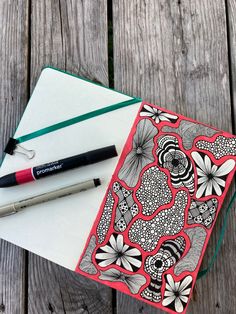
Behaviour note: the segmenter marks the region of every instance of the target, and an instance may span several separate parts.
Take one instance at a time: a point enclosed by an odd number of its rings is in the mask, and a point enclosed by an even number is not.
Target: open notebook
[[[11,216],[0,219],[0,236],[5,239],[59,264],[150,304],[171,313],[185,313],[209,238],[235,171],[236,151],[236,137],[183,116],[144,102],[142,104],[136,99],[46,67],[42,73],[14,137],[18,137],[64,120],[121,102],[134,100],[135,104],[93,118],[25,142],[23,146],[36,151],[36,157],[29,162],[18,156],[6,156],[2,165],[0,175],[39,164],[109,145],[116,144],[119,157],[13,188],[0,190],[0,205],[63,186],[95,177],[101,177],[103,185],[98,188],[65,198],[38,205]]]

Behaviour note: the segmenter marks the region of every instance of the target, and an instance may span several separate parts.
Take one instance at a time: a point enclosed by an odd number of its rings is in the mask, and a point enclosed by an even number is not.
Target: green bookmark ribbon
[[[28,134],[19,137],[15,139],[17,143],[21,143],[32,139],[41,136],[55,131],[63,128],[89,119],[118,109],[126,107],[139,102],[142,100],[138,98],[133,98],[126,101],[121,102],[102,108],[89,112],[61,122],[55,124],[38,130]]]
[[[220,249],[224,236],[227,225],[227,221],[229,214],[234,202],[236,199],[236,193],[235,191],[226,210],[223,221],[223,225],[221,229],[219,238],[216,245],[215,251],[212,258],[211,259],[209,265],[204,269],[198,272],[197,279],[197,280],[201,278],[207,274],[212,267],[216,259]]]

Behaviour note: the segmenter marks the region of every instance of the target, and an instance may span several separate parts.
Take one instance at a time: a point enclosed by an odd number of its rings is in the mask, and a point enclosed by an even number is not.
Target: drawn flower
[[[144,105],[143,109],[140,112],[140,116],[145,117],[149,117],[153,119],[157,124],[163,121],[173,122],[171,123],[173,123],[177,121],[178,117],[174,115],[168,113],[154,107],[148,105]]]
[[[235,165],[235,161],[231,159],[227,160],[220,166],[215,165],[211,160],[208,155],[202,153],[196,152],[192,152],[192,156],[194,160],[197,165],[196,170],[197,168],[198,180],[198,187],[196,197],[199,198],[203,196],[208,196],[213,194],[217,194],[218,196],[222,195],[225,186],[225,182],[227,178],[226,175],[230,173],[233,169]]]
[[[136,132],[133,138],[133,142],[132,149],[127,155],[125,160],[118,174],[119,179],[123,180],[128,186],[133,187],[137,184],[141,170],[147,165],[154,161],[154,157],[152,153],[153,147],[154,147],[154,143],[153,139],[158,132],[158,130],[153,125],[151,121],[147,119],[142,119],[137,126]]]
[[[129,289],[132,294],[137,294],[141,287],[142,286],[146,283],[146,279],[144,276],[137,274],[131,275],[123,273],[116,269],[112,268],[105,271],[101,271],[101,276],[100,274],[99,279],[107,281],[116,282],[122,282],[127,285]]]
[[[157,151],[158,159],[160,166],[169,170],[171,178],[171,182],[174,188],[184,187],[188,188],[190,194],[194,194],[194,175],[193,166],[191,161],[189,157],[181,150],[179,146],[178,139],[174,136],[167,135],[159,138],[158,141],[158,147]]]
[[[179,313],[183,312],[184,309],[188,301],[188,299],[190,294],[192,283],[192,277],[189,275],[184,278],[178,282],[175,282],[173,278],[173,277],[169,274],[165,276],[166,282],[164,297],[162,304],[162,305],[171,309],[174,310]]]
[[[129,246],[123,242],[123,235],[119,234],[112,234],[108,242],[105,246],[99,248],[96,252],[95,258],[97,263],[101,267],[105,267],[112,264],[115,264],[129,271],[137,271],[141,266],[142,257],[140,252],[137,248]]]

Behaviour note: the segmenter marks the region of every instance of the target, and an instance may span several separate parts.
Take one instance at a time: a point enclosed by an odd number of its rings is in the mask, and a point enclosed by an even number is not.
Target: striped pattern
[[[174,188],[186,187],[189,191],[191,195],[194,193],[194,172],[192,163],[189,157],[180,149],[177,137],[166,135],[168,136],[163,136],[158,139],[158,147],[157,152],[159,165],[164,168],[168,169],[170,172],[171,182]]]
[[[189,271],[187,272],[192,272],[196,269],[200,259],[205,242],[207,234],[206,230],[202,227],[195,227],[187,229],[183,232],[185,232],[189,238],[191,245],[189,250],[185,256],[175,265],[174,270],[174,274],[178,276],[184,272]]]
[[[162,281],[156,280],[151,279],[149,286],[142,291],[141,294],[141,295],[143,298],[156,303],[160,302],[161,298],[161,291]]]
[[[184,252],[186,244],[184,238],[180,236],[175,239],[171,240],[166,240],[161,246],[159,250],[155,255],[147,257],[144,268],[146,272],[150,275],[151,279],[150,284],[142,291],[141,296],[146,299],[153,302],[160,302],[161,298],[161,294],[162,278],[163,273],[177,263],[180,259]]]

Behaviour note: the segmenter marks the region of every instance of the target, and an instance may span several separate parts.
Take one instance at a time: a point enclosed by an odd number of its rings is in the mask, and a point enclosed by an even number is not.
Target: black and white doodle
[[[156,108],[149,105],[144,105],[141,111],[140,112],[140,116],[143,117],[149,117],[153,119],[157,124],[163,121],[165,122],[169,122],[174,123],[178,120],[178,117],[177,116],[166,112]]]
[[[105,204],[102,215],[98,224],[97,229],[98,243],[102,243],[105,239],[107,233],[110,227],[112,215],[112,212],[114,204],[114,200],[112,194],[112,193],[109,189],[107,196]]]
[[[154,161],[154,157],[152,152],[154,145],[154,138],[158,132],[157,128],[155,127],[149,119],[142,119],[137,126],[135,135],[133,137],[133,141],[132,150],[128,153],[122,166],[118,174],[118,178],[126,183],[129,187],[133,187],[137,184],[141,170],[146,166]]]
[[[109,265],[114,264],[123,268],[126,270],[134,272],[138,270],[141,266],[142,260],[141,252],[136,248],[128,245],[124,243],[123,234],[112,234],[107,244],[97,249],[95,257],[96,263],[101,267],[105,267]]]
[[[160,206],[168,204],[172,198],[172,194],[171,190],[168,185],[168,178],[166,174],[157,167],[153,166],[146,170],[143,174],[141,178],[141,183],[140,188],[136,191],[136,196],[138,200],[142,206],[142,213],[145,215],[152,215]]]
[[[187,254],[175,265],[174,269],[174,273],[175,275],[179,275],[186,271],[192,272],[196,269],[200,259],[205,241],[206,239],[207,233],[203,227],[194,227],[184,230],[184,231],[188,236],[190,240],[190,248]]]
[[[196,147],[202,150],[206,150],[212,153],[213,155],[217,160],[225,156],[236,156],[236,138],[229,138],[222,136],[218,136],[215,140],[214,142],[209,142],[204,140],[200,140],[196,143]]]
[[[194,224],[200,224],[209,229],[210,229],[215,218],[218,205],[218,201],[216,198],[212,198],[206,201],[200,201],[192,200],[190,206],[188,213],[188,218],[187,222],[189,225]]]
[[[182,313],[184,310],[188,302],[192,286],[192,276],[189,275],[185,277],[181,280],[177,282],[175,282],[171,274],[166,274],[165,277],[166,283],[163,301],[162,300],[162,305],[178,313]]]
[[[190,153],[196,164],[197,173],[198,177],[198,183],[196,195],[197,199],[204,196],[215,195],[221,196],[223,192],[225,187],[225,183],[227,178],[227,175],[234,169],[235,165],[235,161],[232,159],[225,161],[222,165],[218,166],[213,163],[209,156],[203,153],[195,152]]]
[[[84,272],[88,274],[93,274],[93,275],[97,273],[97,270],[93,263],[92,259],[92,255],[94,250],[96,246],[96,238],[93,234],[93,236],[91,236],[89,243],[83,256],[79,265],[79,268]]]
[[[188,200],[188,193],[182,190],[177,192],[175,198],[174,205],[168,209],[164,209],[159,212],[155,217],[148,221],[141,219],[137,219],[131,226],[129,232],[129,238],[131,242],[139,244],[143,250],[148,252],[153,251],[156,247],[160,238],[163,236],[170,236],[175,235],[180,232],[184,225],[184,216],[185,210],[187,206]]]
[[[179,261],[184,252],[186,244],[184,237],[180,236],[174,239],[166,240],[161,246],[159,250],[156,254],[152,256],[148,256],[145,261],[144,268],[145,272],[150,275],[150,282],[149,286],[142,291],[141,296],[146,299],[153,302],[160,302],[161,298],[161,294],[162,278],[163,273],[169,269]]]
[[[114,229],[117,231],[121,232],[125,231],[127,227],[135,216],[137,215],[139,211],[138,206],[135,202],[133,198],[133,192],[124,188],[120,183],[116,181],[113,185],[113,190],[116,194],[118,197],[118,205],[116,208],[116,212],[114,225]]]
[[[192,163],[189,157],[181,150],[179,146],[178,140],[175,136],[167,135],[166,136],[162,136],[158,138],[158,146],[157,153],[159,165],[164,168],[169,170],[172,184],[174,188],[186,187],[189,191],[191,195],[194,193],[194,172]]]
[[[142,286],[146,283],[146,278],[142,275],[138,274],[134,274],[132,275],[126,274],[114,268],[109,269],[104,271],[101,271],[101,276],[100,274],[99,279],[104,280],[102,281],[119,282],[126,284],[132,294],[137,294]]]
[[[178,134],[182,137],[183,147],[187,150],[191,149],[193,145],[194,139],[198,136],[203,135],[209,137],[210,137],[220,131],[218,131],[204,125],[189,121],[185,120],[181,120],[179,125],[177,128],[166,126],[165,125],[162,129],[163,132],[174,133]]]

